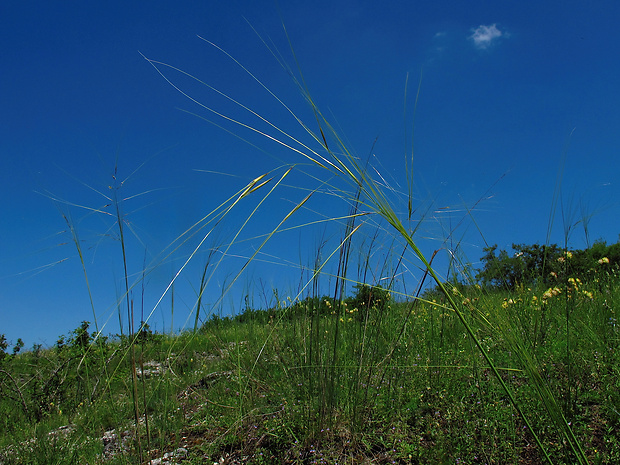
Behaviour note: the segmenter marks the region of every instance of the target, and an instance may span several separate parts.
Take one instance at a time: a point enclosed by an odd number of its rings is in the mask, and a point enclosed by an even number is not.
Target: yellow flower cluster
[[[549,299],[558,295],[561,294],[561,289],[557,288],[559,287],[553,287],[555,288],[550,288],[546,291],[543,293],[542,298],[543,302],[545,302]]]
[[[590,299],[594,298],[592,292],[584,290],[579,290],[582,285],[582,281],[578,278],[574,278],[572,277],[567,279],[567,285],[566,289],[568,298],[572,298],[574,295],[581,294]],[[546,301],[562,293],[561,289],[557,287],[549,288],[549,289],[543,293],[542,298],[542,303],[546,303]],[[535,297],[532,299],[532,303],[535,303],[537,299]]]
[[[462,301],[462,305],[467,306],[472,306],[472,304],[474,304],[479,301],[479,299],[478,297],[472,298],[468,298],[470,297],[466,298]]]
[[[572,277],[568,279],[568,284],[567,289],[569,297],[573,296],[572,295],[572,292],[578,293],[579,292],[579,288],[582,284],[581,280],[577,277],[576,279]],[[590,299],[594,298],[592,292],[584,290],[581,290],[581,294]]]
[[[358,308],[356,307],[352,309],[350,309],[349,310],[348,305],[346,302],[342,302],[342,306],[343,306],[346,313],[351,314],[358,312]],[[350,317],[346,318],[341,317],[340,320],[340,322],[344,323],[345,322],[350,322],[354,320]]]
[[[502,305],[503,308],[507,308],[518,303],[522,303],[524,301],[520,298],[515,299],[509,298],[504,298]]]

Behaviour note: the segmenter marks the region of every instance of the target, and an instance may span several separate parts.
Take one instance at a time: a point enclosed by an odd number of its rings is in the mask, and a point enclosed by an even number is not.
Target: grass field
[[[254,253],[229,282],[227,292],[266,245],[313,198],[327,191],[351,210],[337,218],[326,212],[324,222],[339,226],[337,247],[316,251],[316,263],[305,270],[305,278],[297,293],[274,292],[271,305],[258,306],[249,302],[239,315],[226,317],[203,313],[203,292],[212,275],[207,272],[192,278],[197,290],[194,327],[179,334],[154,334],[148,326],[135,323],[133,290],[137,291],[145,275],[128,270],[126,229],[120,197],[111,202],[124,273],[118,306],[119,320],[127,323],[125,334],[104,336],[95,317],[59,339],[54,347],[2,353],[0,364],[0,464],[149,463],[273,463],[552,464],[620,463],[619,331],[615,312],[620,299],[618,261],[599,257],[587,264],[588,275],[571,275],[571,266],[564,265],[553,286],[514,282],[512,286],[481,286],[468,263],[459,261],[459,244],[449,248],[451,279],[442,279],[419,244],[417,232],[426,219],[414,196],[413,153],[405,159],[406,187],[396,190],[381,177],[380,170],[357,158],[314,103],[301,77],[295,80],[315,119],[305,123],[272,94],[310,139],[305,144],[239,103],[265,130],[224,116],[225,121],[288,149],[297,158],[278,172],[263,173],[197,222],[164,251],[162,262],[193,237],[203,238],[183,259],[175,278],[193,261],[222,220],[248,198],[257,206],[227,242],[232,245],[263,203],[298,171],[306,174],[319,185],[298,201],[266,235],[255,235]],[[381,289],[365,276],[377,245],[387,250]],[[419,273],[416,291],[393,287],[402,262]],[[166,74],[180,71],[160,62],[149,61],[175,89],[181,91]],[[90,283],[74,223],[65,215],[86,276]],[[358,236],[374,245],[354,248]],[[223,115],[203,104],[202,109],[219,117]],[[172,279],[160,300],[174,288]],[[565,247],[562,264],[570,261]]]
[[[350,298],[340,304],[329,297],[311,298],[284,308],[249,310],[234,318],[213,318],[198,331],[173,337],[141,331],[132,346],[129,339],[93,341],[84,325],[68,335],[64,346],[6,356],[1,364],[2,463],[141,463],[184,447],[188,463],[280,463],[544,463],[545,456],[456,315],[441,296],[427,293],[430,299],[407,302],[384,301],[357,290],[370,304]],[[590,463],[617,463],[620,459],[619,331],[614,310],[620,300],[617,271],[610,270],[597,282],[583,283],[577,290],[559,286],[555,296],[544,289],[523,289],[513,293],[484,291],[474,286],[455,291],[469,324],[496,367],[553,463],[577,463],[574,453],[553,418],[540,387],[548,390]],[[126,430],[125,448],[104,447],[104,435]],[[508,333],[519,334],[511,341],[499,335]],[[135,350],[135,365],[131,362],[130,347]],[[134,365],[138,384],[131,382]],[[571,315],[567,326],[567,305]]]

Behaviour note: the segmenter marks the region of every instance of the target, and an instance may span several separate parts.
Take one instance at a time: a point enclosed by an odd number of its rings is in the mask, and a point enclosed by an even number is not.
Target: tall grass
[[[445,300],[445,310],[453,312],[477,349],[548,462],[552,462],[525,412],[502,376],[496,362],[491,356],[473,327],[469,314],[473,313],[478,321],[482,321],[492,335],[504,341],[514,353],[530,382],[534,386],[548,414],[572,452],[572,456],[580,463],[588,463],[587,458],[564,415],[556,397],[550,390],[540,373],[540,368],[523,337],[516,329],[510,315],[499,311],[490,316],[481,314],[480,308],[464,308],[458,291],[441,278],[419,246],[413,229],[405,225],[411,222],[415,204],[412,174],[413,166],[413,150],[410,158],[405,158],[407,214],[401,215],[394,196],[394,189],[386,184],[382,177],[375,178],[369,165],[360,161],[322,112],[308,90],[292,47],[291,52],[297,65],[295,70],[290,68],[277,51],[269,49],[292,78],[314,115],[314,122],[305,122],[247,69],[226,52],[209,42],[235,62],[279,103],[305,131],[317,148],[303,142],[248,107],[175,67],[153,60],[148,60],[175,89],[208,112],[238,126],[240,130],[254,132],[291,150],[293,154],[299,156],[324,170],[325,180],[330,179],[329,186],[337,191],[340,198],[352,206],[352,213],[345,229],[345,237],[338,247],[339,257],[334,288],[334,303],[333,318],[326,321],[315,317],[311,325],[310,364],[322,368],[311,376],[318,376],[321,396],[326,402],[319,407],[322,428],[325,417],[332,419],[337,396],[336,387],[342,374],[338,348],[343,343],[341,322],[345,313],[342,305],[352,239],[361,229],[355,226],[356,212],[361,208],[374,215],[387,228],[385,234],[396,238],[404,244],[404,250],[419,262],[422,269],[433,281]],[[173,83],[164,70],[179,72],[215,91],[267,125],[274,132],[264,132],[256,127],[226,115],[195,99]],[[361,348],[356,358],[358,379],[354,382],[360,384],[362,366],[369,364],[367,379],[373,378],[373,371],[380,368],[379,360],[367,359],[368,351],[375,351],[382,343],[391,344],[380,339],[382,323],[380,319],[374,322],[365,320],[359,342]],[[330,349],[318,343],[324,330],[329,335]],[[364,403],[354,401],[349,404],[355,407],[354,419]],[[287,219],[311,196],[307,196],[283,221]],[[314,272],[313,279],[319,274],[320,268]],[[268,237],[277,232],[282,222]]]
[[[462,454],[492,463],[518,462],[531,439],[537,446],[535,457],[551,463],[589,463],[580,435],[574,434],[575,414],[565,406],[576,403],[570,385],[576,380],[575,354],[586,357],[584,348],[572,346],[577,327],[583,336],[579,343],[600,349],[618,344],[618,331],[609,324],[616,295],[607,282],[604,312],[564,287],[564,301],[553,299],[543,306],[534,303],[541,289],[521,290],[510,298],[478,288],[451,229],[440,248],[447,252],[451,275],[443,278],[433,264],[442,252],[425,253],[418,239],[432,208],[415,200],[413,141],[404,159],[406,189],[401,190],[386,181],[379,168],[357,156],[311,97],[291,46],[294,69],[263,41],[299,89],[313,117],[307,122],[240,63],[214,43],[281,106],[306,135],[308,143],[247,106],[176,67],[152,59],[147,60],[170,85],[212,116],[236,127],[232,135],[244,140],[244,130],[287,149],[294,158],[279,171],[261,173],[192,225],[138,273],[130,273],[126,224],[121,197],[106,197],[115,212],[89,209],[98,214],[112,215],[117,230],[123,289],[117,306],[122,329],[121,306],[126,311],[128,332],[111,354],[97,318],[81,244],[70,215],[64,214],[78,253],[91,302],[95,330],[93,343],[80,344],[73,339],[72,347],[82,350],[76,372],[90,394],[70,418],[96,428],[124,428],[129,421],[134,429],[135,457],[144,462],[155,446],[163,450],[170,441],[180,445],[179,428],[188,436],[206,438],[201,446],[221,454],[237,449],[270,452],[273,459],[302,464],[315,457],[321,444],[330,446],[347,457],[395,455],[403,462],[430,459],[422,451],[438,447],[431,459],[447,461]],[[214,313],[270,242],[284,231],[328,225],[338,228],[337,240],[320,240],[313,263],[301,267],[300,285],[283,297],[273,290],[273,304],[259,310],[246,302],[244,312],[235,318],[222,318]],[[226,282],[219,297],[207,305],[204,297],[219,268],[265,205],[297,173],[305,174],[317,184],[291,206],[267,233],[253,236],[255,248]],[[250,209],[227,241],[209,248],[197,279],[196,296],[185,335],[154,336],[147,331],[149,321],[169,293],[173,323],[175,285],[203,254],[205,247],[231,213],[253,200]],[[187,246],[192,246],[151,308],[145,309],[141,298],[141,325],[136,328],[133,291],[144,284],[148,274]],[[169,76],[179,74],[209,88],[260,122],[255,125],[229,116],[192,97]],[[290,225],[315,197],[324,195],[341,202],[349,211],[340,217],[326,215],[319,221]],[[558,346],[566,356],[568,380],[558,383],[552,376]],[[166,371],[156,380],[145,380],[145,359],[165,360]],[[417,279],[412,289],[396,284],[404,273]],[[28,416],[28,406],[16,379],[14,394]],[[461,221],[476,221],[468,207]],[[198,402],[177,401],[179,396],[200,398]],[[119,461],[131,462],[132,454],[121,455]],[[490,450],[473,451],[481,443]],[[566,391],[568,403],[563,407],[561,398]],[[419,83],[413,109],[422,87]],[[56,445],[45,446],[58,453]]]

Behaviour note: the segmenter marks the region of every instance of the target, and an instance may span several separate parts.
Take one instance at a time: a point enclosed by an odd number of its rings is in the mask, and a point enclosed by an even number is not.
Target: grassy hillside
[[[575,453],[553,415],[560,414],[590,463],[618,463],[620,459],[620,353],[616,309],[620,301],[618,271],[602,264],[591,282],[568,280],[550,289],[519,289],[511,293],[483,291],[474,286],[452,291],[474,333],[518,403],[515,407],[453,310],[438,295],[410,302],[395,302],[386,291],[358,288],[358,298],[339,303],[324,296],[269,310],[249,310],[234,318],[213,318],[198,331],[172,337],[143,330],[133,338],[92,339],[85,324],[60,340],[57,347],[4,356],[0,366],[1,463],[144,463],[176,451],[168,463],[543,463],[547,453],[552,463],[576,463]],[[526,416],[545,450],[538,448],[518,409]]]

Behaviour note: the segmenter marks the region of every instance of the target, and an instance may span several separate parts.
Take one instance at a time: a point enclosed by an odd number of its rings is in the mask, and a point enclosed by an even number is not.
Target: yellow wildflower
[[[550,288],[546,291],[543,293],[542,297],[543,301],[547,300],[561,293],[560,289],[556,287],[552,288]]]

